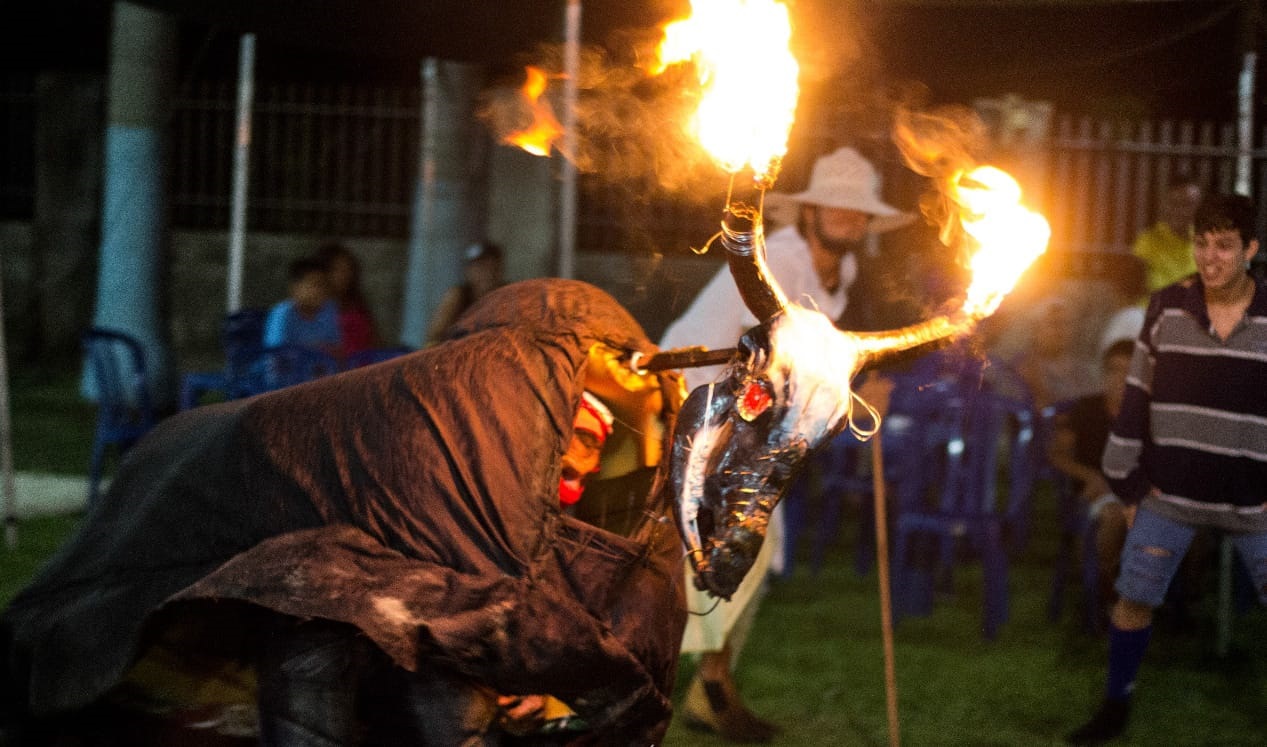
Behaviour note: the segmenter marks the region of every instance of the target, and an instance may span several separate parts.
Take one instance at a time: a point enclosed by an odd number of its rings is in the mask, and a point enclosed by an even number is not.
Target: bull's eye
[[[756,380],[752,380],[745,385],[737,401],[737,412],[746,421],[751,422],[767,410],[771,404],[773,399],[766,382]]]

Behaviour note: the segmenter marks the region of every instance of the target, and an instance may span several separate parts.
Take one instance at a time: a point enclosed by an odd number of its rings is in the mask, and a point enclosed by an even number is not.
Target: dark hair
[[[1199,235],[1212,231],[1236,230],[1239,234],[1246,244],[1253,239],[1254,223],[1254,207],[1251,198],[1241,195],[1217,194],[1206,197],[1199,205],[1194,220],[1194,232]]]
[[[321,262],[326,269],[330,268],[336,259],[346,259],[351,267],[352,278],[349,286],[347,299],[335,299],[341,304],[347,304],[353,306],[367,306],[361,285],[361,263],[354,253],[346,246],[336,241],[330,241],[319,246],[314,255],[317,260]]]
[[[291,282],[298,281],[311,274],[316,273],[325,273],[327,268],[326,264],[315,258],[311,257],[304,257],[292,261],[288,267],[288,277]]]
[[[1104,352],[1101,357],[1102,364],[1107,364],[1110,359],[1120,356],[1132,357],[1135,347],[1135,340],[1128,338],[1120,338],[1112,343]]]

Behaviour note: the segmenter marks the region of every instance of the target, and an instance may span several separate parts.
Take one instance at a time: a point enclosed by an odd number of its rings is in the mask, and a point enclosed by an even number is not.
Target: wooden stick
[[[892,604],[889,571],[889,558],[887,520],[887,505],[880,433],[877,431],[871,440],[875,528],[877,545],[876,551],[881,610],[882,636],[885,670],[886,702],[889,732],[889,743],[891,747],[900,747],[900,740],[893,632]]]

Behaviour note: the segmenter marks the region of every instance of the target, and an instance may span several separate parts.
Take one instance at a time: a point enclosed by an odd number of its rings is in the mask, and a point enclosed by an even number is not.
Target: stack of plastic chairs
[[[82,334],[82,344],[97,394],[98,414],[89,472],[89,506],[96,501],[107,452],[113,446],[120,457],[156,424],[157,418],[152,405],[149,375],[142,346],[136,339],[122,332],[95,327]]]
[[[894,596],[898,615],[915,615],[931,613],[934,587],[950,587],[955,566],[968,552],[982,563],[984,590],[984,635],[993,640],[1008,616],[1008,536],[1021,540],[1028,527],[1029,502],[1036,466],[1033,407],[1028,402],[996,392],[977,374],[968,373],[952,382],[944,382],[912,417],[915,438],[919,439],[919,456],[911,462],[915,470],[896,486],[897,513],[894,548]],[[1000,454],[1007,455],[1007,491],[999,490]]]

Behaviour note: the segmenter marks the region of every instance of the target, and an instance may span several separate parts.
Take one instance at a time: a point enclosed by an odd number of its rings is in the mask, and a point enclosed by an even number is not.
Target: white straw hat
[[[814,164],[808,188],[795,194],[771,193],[766,196],[765,208],[769,217],[777,222],[791,222],[796,219],[797,207],[802,204],[854,210],[872,215],[869,232],[880,233],[898,228],[911,222],[915,217],[881,201],[879,176],[872,164],[852,148],[843,147],[830,154],[819,158]]]

